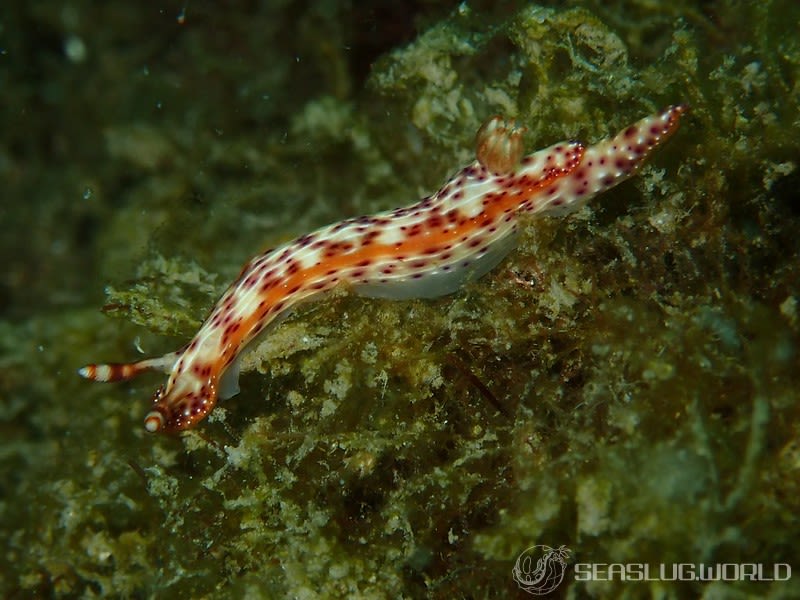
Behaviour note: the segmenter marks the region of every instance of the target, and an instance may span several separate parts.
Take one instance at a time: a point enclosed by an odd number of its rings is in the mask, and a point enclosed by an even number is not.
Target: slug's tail
[[[645,118],[631,125],[613,137],[601,141],[585,148],[578,164],[572,167],[557,185],[553,185],[548,196],[533,207],[532,212],[545,212],[549,214],[563,214],[578,209],[592,197],[617,185],[634,175],[652,153],[677,131],[682,115],[689,109],[685,104],[671,106],[658,113]],[[567,144],[561,144],[555,148],[559,148]],[[554,150],[548,149],[548,154]]]
[[[83,367],[78,370],[79,375],[89,380],[101,382],[113,382],[131,379],[143,372],[147,370],[160,370],[165,372],[169,372],[177,359],[178,353],[170,353],[161,357],[147,359],[131,363],[90,364]]]
[[[598,156],[607,158],[616,177],[623,179],[633,174],[657,148],[665,142],[677,131],[682,115],[688,111],[688,104],[679,104],[670,106],[658,113],[647,117],[629,126],[614,137],[604,141],[590,148],[591,152]]]

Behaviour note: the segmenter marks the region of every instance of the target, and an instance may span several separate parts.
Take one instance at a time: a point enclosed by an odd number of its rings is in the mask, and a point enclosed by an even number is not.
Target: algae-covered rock
[[[511,578],[516,559],[534,544],[569,548],[569,561],[556,597],[790,597],[800,594],[796,578],[779,581],[626,581],[619,575],[587,581],[575,576],[577,564],[747,564],[800,566],[796,540],[800,498],[800,376],[798,156],[798,8],[792,3],[606,3],[587,0],[562,8],[525,3],[462,3],[446,16],[439,8],[400,17],[386,4],[342,8],[333,3],[185,7],[154,22],[134,5],[55,4],[8,9],[9,102],[30,108],[40,101],[58,115],[84,110],[83,126],[45,121],[24,133],[5,113],[0,168],[8,183],[3,210],[9,267],[0,287],[0,490],[0,593],[10,597],[396,598],[529,597]],[[396,302],[359,298],[342,288],[303,306],[258,341],[244,361],[240,395],[220,403],[198,428],[175,437],[148,435],[140,424],[163,374],[114,385],[89,384],[74,373],[85,362],[157,355],[185,344],[247,257],[333,220],[412,203],[473,157],[473,134],[489,115],[503,113],[526,125],[530,151],[567,138],[595,141],[670,103],[692,106],[679,132],[635,178],[566,218],[526,221],[518,249],[489,275],[446,298]]]

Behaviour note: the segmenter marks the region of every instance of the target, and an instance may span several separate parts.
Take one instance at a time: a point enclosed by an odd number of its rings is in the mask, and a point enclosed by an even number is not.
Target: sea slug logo
[[[527,549],[518,557],[512,572],[513,578],[522,590],[534,595],[543,595],[552,592],[562,583],[565,573],[567,560],[571,551],[563,545],[556,549],[545,545],[536,545]]]

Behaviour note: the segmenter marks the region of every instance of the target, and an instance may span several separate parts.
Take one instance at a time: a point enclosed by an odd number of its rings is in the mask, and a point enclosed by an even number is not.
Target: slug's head
[[[144,427],[149,433],[163,432],[172,433],[192,428],[210,412],[216,401],[216,394],[213,386],[205,386],[192,390],[180,389],[169,384],[162,386],[155,393],[151,410],[144,419]]]

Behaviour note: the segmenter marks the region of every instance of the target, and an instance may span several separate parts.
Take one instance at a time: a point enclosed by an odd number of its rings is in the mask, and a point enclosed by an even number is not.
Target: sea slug
[[[86,379],[108,382],[128,379],[147,369],[160,369],[170,374],[167,383],[158,389],[144,423],[148,432],[185,430],[194,426],[212,410],[218,397],[225,399],[238,393],[239,360],[249,343],[297,304],[342,284],[348,284],[355,292],[366,296],[399,299],[436,297],[450,293],[493,268],[515,246],[520,214],[562,214],[577,209],[595,195],[616,185],[633,175],[651,152],[675,132],[686,106],[676,105],[636,122],[615,136],[587,147],[576,141],[562,142],[522,158],[522,129],[496,116],[479,129],[476,141],[477,160],[455,173],[439,191],[408,207],[347,219],[303,236],[251,259],[220,299],[193,339],[181,349],[163,356],[124,364],[89,364],[78,371]]]

